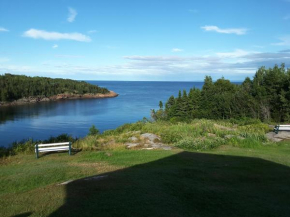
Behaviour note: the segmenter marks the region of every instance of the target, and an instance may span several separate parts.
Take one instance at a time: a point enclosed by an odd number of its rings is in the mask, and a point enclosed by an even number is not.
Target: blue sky
[[[51,0],[47,1],[33,0],[0,0],[0,74],[9,73],[33,76],[42,76],[68,78],[82,80],[138,80],[161,81],[199,81],[204,79],[205,75],[211,75],[215,80],[222,76],[231,80],[242,80],[247,76],[252,77],[260,66],[272,67],[276,64],[284,63],[290,67],[290,0],[203,0],[198,1],[188,0],[81,0]]]

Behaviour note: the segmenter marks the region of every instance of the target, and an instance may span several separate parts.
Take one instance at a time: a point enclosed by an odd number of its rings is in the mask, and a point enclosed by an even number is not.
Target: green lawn
[[[33,155],[17,155],[1,161],[0,174],[0,216],[105,216],[164,216],[168,217],[172,216],[239,216],[243,217],[250,216],[290,216],[290,143],[285,143],[279,146],[266,146],[253,149],[222,146],[214,150],[203,152],[191,152],[180,150],[165,151],[157,150],[144,150],[84,151],[68,157],[67,153],[55,154],[48,154],[36,160]],[[82,178],[101,175],[101,178],[86,180]],[[66,185],[58,184],[69,180],[76,180]]]

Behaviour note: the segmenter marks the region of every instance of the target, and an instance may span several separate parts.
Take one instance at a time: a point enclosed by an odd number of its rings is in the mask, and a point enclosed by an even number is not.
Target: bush
[[[215,148],[225,143],[223,139],[218,137],[212,138],[207,138],[201,137],[193,139],[194,138],[188,137],[178,141],[175,145],[175,146],[183,149],[196,150],[206,150]]]
[[[260,119],[256,119],[245,117],[238,119],[232,119],[234,118],[229,119],[229,122],[233,124],[237,124],[241,126],[246,125],[256,124],[260,124],[261,122],[261,120]]]
[[[76,138],[74,138],[70,135],[66,134],[61,134],[61,135],[54,137],[52,136],[47,140],[42,141],[41,143],[51,143],[66,142],[74,142],[78,140],[77,136]]]
[[[35,140],[31,139],[23,140],[19,142],[14,142],[6,148],[7,147],[0,147],[0,157],[19,154],[19,153],[23,153],[27,154],[30,153],[34,153],[35,147],[36,144],[47,143],[67,142],[74,142],[78,140],[77,138],[73,138],[71,135],[65,134],[61,134],[61,135],[54,137],[51,136],[49,139],[45,140]]]
[[[95,136],[99,134],[100,133],[99,130],[94,126],[96,125],[92,125],[89,130],[89,131],[88,135],[91,136]]]

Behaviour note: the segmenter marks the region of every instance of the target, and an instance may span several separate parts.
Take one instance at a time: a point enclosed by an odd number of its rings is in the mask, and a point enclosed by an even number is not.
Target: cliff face
[[[19,105],[31,103],[35,103],[44,102],[61,100],[66,99],[87,99],[106,98],[111,98],[116,97],[119,95],[113,91],[108,92],[110,93],[102,94],[101,93],[95,94],[90,93],[86,94],[60,94],[49,97],[44,97],[40,96],[34,97],[35,96],[29,97],[27,97],[16,100],[12,102],[0,102],[0,106],[6,106]]]

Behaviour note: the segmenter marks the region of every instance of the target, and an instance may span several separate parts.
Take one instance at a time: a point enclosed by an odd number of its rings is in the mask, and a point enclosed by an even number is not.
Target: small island
[[[93,85],[83,81],[77,81],[69,79],[55,79],[44,77],[32,77],[21,75],[4,74],[6,75],[0,75],[0,106],[18,105],[30,103],[53,101],[64,99],[78,99],[101,98],[108,98],[117,97],[118,94],[105,88],[100,87],[96,85]]]

